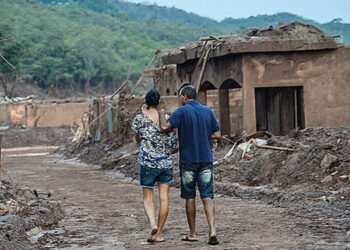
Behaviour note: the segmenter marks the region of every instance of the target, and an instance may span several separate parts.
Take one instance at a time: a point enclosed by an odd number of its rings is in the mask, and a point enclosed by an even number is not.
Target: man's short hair
[[[180,90],[180,95],[187,96],[188,99],[196,99],[197,96],[196,89],[194,86],[187,84],[185,84]]]

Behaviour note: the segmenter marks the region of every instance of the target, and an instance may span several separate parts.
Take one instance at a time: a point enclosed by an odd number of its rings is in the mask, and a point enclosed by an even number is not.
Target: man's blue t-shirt
[[[219,125],[211,109],[208,107],[201,104],[198,101],[194,100],[189,102],[185,105],[176,109],[169,119],[172,128],[178,128],[179,132],[180,154],[180,163],[190,163],[209,162],[213,162],[213,157],[211,147],[211,137],[212,133],[219,131]]]

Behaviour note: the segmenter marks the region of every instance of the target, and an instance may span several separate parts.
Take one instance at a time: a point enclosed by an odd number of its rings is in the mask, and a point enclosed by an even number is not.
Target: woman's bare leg
[[[169,185],[167,184],[159,184],[159,194],[160,206],[159,210],[158,227],[158,232],[155,238],[155,241],[158,242],[164,241],[163,237],[162,239],[162,234],[163,228],[167,218],[169,210]]]
[[[143,188],[144,208],[147,216],[151,225],[151,230],[149,235],[147,241],[152,242],[154,241],[155,235],[157,233],[158,229],[157,224],[156,226],[155,215],[154,203],[153,200],[154,200],[153,189],[147,188]]]

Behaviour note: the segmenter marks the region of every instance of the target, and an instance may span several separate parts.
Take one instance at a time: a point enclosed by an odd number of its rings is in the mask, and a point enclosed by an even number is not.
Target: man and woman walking
[[[171,154],[177,145],[177,136],[174,129],[178,129],[180,160],[181,197],[186,199],[186,212],[190,233],[181,240],[190,241],[197,241],[195,226],[196,207],[195,202],[197,184],[203,204],[209,227],[209,244],[214,245],[218,244],[215,226],[215,209],[213,201],[214,196],[213,181],[213,158],[211,146],[211,139],[220,137],[219,125],[211,109],[199,103],[196,99],[197,95],[196,89],[188,84],[183,86],[179,92],[182,106],[176,109],[167,121],[163,110],[157,110],[160,98],[159,92],[153,88],[147,93],[145,99],[147,107],[138,115],[134,119],[132,126],[137,138],[140,142],[140,153],[138,159],[140,166],[140,185],[143,190],[144,208],[151,225],[151,229],[147,241],[152,242],[163,242],[162,232],[169,210],[169,185],[173,180],[173,169],[174,163]],[[160,202],[158,222],[156,224],[153,200],[153,191],[156,181],[159,186],[159,198]]]

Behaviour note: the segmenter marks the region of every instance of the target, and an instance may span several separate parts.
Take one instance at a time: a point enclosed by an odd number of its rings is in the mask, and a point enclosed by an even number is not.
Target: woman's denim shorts
[[[140,186],[143,188],[149,188],[153,189],[157,181],[160,184],[169,184],[173,182],[173,168],[167,169],[163,169],[151,168],[144,166],[140,165]]]

